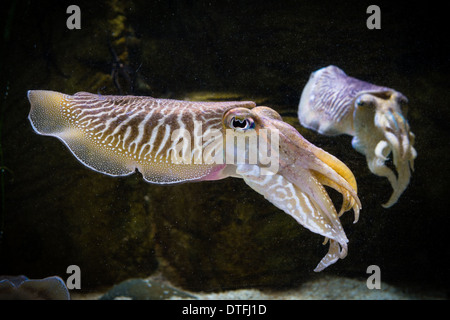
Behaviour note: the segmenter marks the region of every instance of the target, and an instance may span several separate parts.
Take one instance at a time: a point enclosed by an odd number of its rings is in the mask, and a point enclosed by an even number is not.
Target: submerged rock
[[[445,291],[426,288],[419,286],[413,287],[402,285],[394,285],[381,281],[378,289],[368,289],[367,279],[354,279],[346,277],[330,276],[323,276],[305,282],[301,285],[285,289],[249,289],[227,290],[215,292],[189,292],[174,286],[165,280],[153,276],[146,279],[131,279],[118,284],[105,293],[75,294],[73,300],[107,300],[111,299],[146,300],[154,299],[187,300],[195,299],[200,300],[443,300],[447,299]]]
[[[41,279],[29,279],[25,276],[21,275],[22,276],[0,276],[0,300],[70,300],[70,294],[64,282],[60,277],[54,276]]]
[[[173,298],[184,299],[195,299],[195,296],[191,295],[164,283],[148,279],[131,279],[122,282],[115,286],[99,298],[99,300],[120,300],[118,299],[127,300],[165,300]]]

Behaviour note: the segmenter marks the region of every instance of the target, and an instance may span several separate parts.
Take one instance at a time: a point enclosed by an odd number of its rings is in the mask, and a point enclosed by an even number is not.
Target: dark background
[[[342,217],[349,241],[349,256],[327,269],[324,273],[364,278],[367,265],[376,264],[381,267],[383,281],[409,286],[448,289],[448,272],[449,124],[449,31],[444,2],[410,2],[326,1],[228,1],[214,2],[180,1],[2,1],[1,14],[1,159],[2,173],[0,273],[40,278],[55,274],[65,277],[65,268],[73,263],[81,266],[84,289],[95,288],[129,278],[161,272],[174,283],[193,290],[219,290],[228,288],[292,286],[318,276],[311,271],[326,251],[318,237],[298,225],[236,179],[208,183],[163,187],[144,184],[139,176],[115,179],[90,171],[76,161],[58,140],[35,135],[27,119],[29,107],[25,92],[30,89],[48,89],[71,94],[80,91],[133,94],[182,99],[188,97],[253,100],[276,109],[309,140],[343,160],[355,174],[363,207],[360,221],[353,226],[350,213]],[[331,64],[337,65],[350,75],[369,82],[394,88],[407,96],[410,102],[408,118],[416,139],[417,157],[410,185],[395,206],[389,209],[381,208],[391,192],[388,182],[370,174],[363,157],[350,147],[350,137],[325,138],[300,127],[296,115],[300,94],[311,72]],[[66,8],[71,3],[81,7],[81,30],[68,30]],[[372,3],[381,7],[381,30],[368,30],[366,9]]]

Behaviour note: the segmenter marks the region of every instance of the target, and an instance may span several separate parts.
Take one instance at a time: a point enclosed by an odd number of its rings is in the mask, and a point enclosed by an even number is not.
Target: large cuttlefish
[[[302,125],[325,135],[332,135],[347,134],[353,136],[352,143],[353,148],[365,155],[370,171],[375,174],[387,178],[393,189],[390,199],[383,206],[387,208],[395,204],[409,184],[413,163],[417,153],[413,146],[414,142],[414,135],[411,131],[406,116],[406,105],[408,101],[404,95],[396,90],[371,84],[348,76],[339,68],[331,65],[313,72],[302,93],[299,105],[298,116]],[[396,175],[385,163],[392,152],[393,160],[397,173]]]
[[[280,209],[290,215],[300,224],[330,241],[329,251],[314,270],[320,271],[346,256],[348,240],[338,217],[344,212],[353,209],[356,223],[361,208],[354,176],[348,168],[335,157],[305,140],[294,128],[283,121],[277,112],[267,107],[257,107],[254,102],[241,101],[235,102],[201,102],[183,101],[134,96],[106,96],[81,92],[71,95],[50,91],[29,91],[28,96],[31,106],[29,118],[36,133],[59,138],[82,163],[93,170],[113,176],[122,176],[131,174],[138,170],[147,182],[159,184],[165,184],[222,179],[228,177],[242,178],[251,187]],[[324,186],[332,187],[343,195],[342,209],[338,214]]]

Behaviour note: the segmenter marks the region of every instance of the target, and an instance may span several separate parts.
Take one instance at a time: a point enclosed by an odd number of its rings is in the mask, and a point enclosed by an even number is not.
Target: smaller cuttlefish
[[[277,112],[267,107],[256,107],[255,103],[248,101],[204,102],[183,101],[133,96],[103,96],[82,92],[70,95],[52,91],[28,91],[28,98],[31,104],[29,118],[34,129],[39,134],[58,137],[82,164],[98,172],[113,176],[124,176],[139,171],[147,182],[159,184],[215,180],[231,177],[241,178],[252,188],[277,207],[293,217],[298,223],[330,240],[329,251],[314,270],[320,271],[346,256],[348,240],[338,216],[352,208],[357,222],[361,207],[354,175],[340,160],[305,140],[293,127],[283,121]],[[337,212],[324,186],[328,186],[343,194],[341,212]],[[275,162],[274,166],[261,155],[266,154]],[[257,152],[257,157],[252,157],[252,152]]]
[[[396,90],[371,84],[346,75],[342,69],[332,65],[313,72],[302,93],[298,111],[299,120],[303,126],[325,135],[332,135],[347,134],[353,136],[352,143],[353,148],[365,155],[370,171],[376,175],[387,178],[393,189],[390,199],[382,206],[388,208],[395,204],[408,185],[417,153],[413,146],[415,135],[411,132],[406,116],[406,105],[408,101],[404,95]],[[396,175],[385,163],[392,152],[393,160],[397,173]]]

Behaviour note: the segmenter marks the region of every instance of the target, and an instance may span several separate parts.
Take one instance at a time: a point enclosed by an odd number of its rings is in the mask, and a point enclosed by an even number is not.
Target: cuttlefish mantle
[[[335,157],[305,140],[293,127],[283,121],[277,112],[267,107],[257,107],[254,102],[245,101],[217,102],[197,102],[172,100],[133,96],[104,96],[82,92],[71,95],[50,91],[29,91],[28,96],[31,106],[29,118],[34,129],[39,134],[53,136],[61,140],[81,163],[95,171],[114,176],[124,176],[139,171],[147,182],[162,184],[222,179],[228,177],[240,178],[274,205],[293,217],[298,223],[329,240],[329,251],[314,270],[320,271],[347,255],[348,241],[339,217],[343,212],[353,209],[357,221],[361,207],[355,179],[351,171]],[[341,210],[337,212],[324,186],[329,186],[342,194],[343,198]]]
[[[365,155],[370,171],[379,176],[386,177],[394,189],[390,199],[382,206],[389,207],[395,204],[408,185],[417,153],[413,146],[415,135],[411,132],[406,116],[406,105],[408,101],[404,95],[396,90],[371,84],[348,76],[339,68],[331,65],[313,72],[302,93],[299,105],[298,114],[301,125],[325,135],[332,135],[347,134],[353,136],[352,143],[353,148]],[[393,156],[393,163],[396,169],[396,174],[385,164],[391,152]]]

